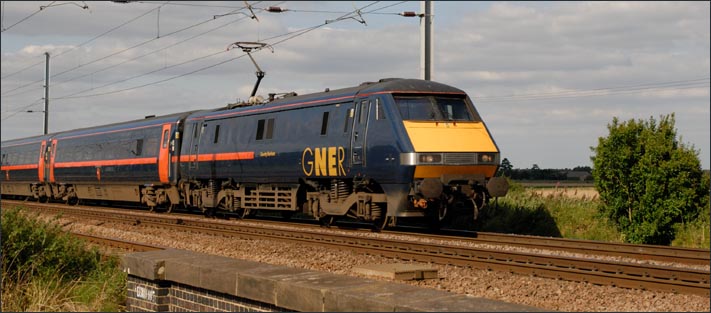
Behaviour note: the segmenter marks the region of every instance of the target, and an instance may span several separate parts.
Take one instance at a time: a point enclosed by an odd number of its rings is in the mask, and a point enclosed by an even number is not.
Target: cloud
[[[703,165],[709,169],[709,3],[705,2],[558,2],[546,3],[482,2],[435,2],[434,79],[468,91],[505,156],[517,166],[566,167],[589,164],[589,145],[594,145],[614,116],[622,119],[643,118],[676,112],[678,130],[685,140],[700,148]],[[215,108],[249,96],[255,81],[255,67],[249,59],[238,50],[223,51],[232,42],[266,40],[272,44],[341,14],[287,12],[279,14],[258,13],[259,23],[239,13],[209,20],[233,9],[163,5],[158,20],[157,4],[90,2],[91,13],[70,5],[52,7],[2,33],[2,77],[39,61],[37,66],[2,80],[2,93],[31,82],[40,82],[2,97],[2,140],[38,134],[41,114],[20,113],[9,119],[5,117],[43,97],[43,52],[48,51],[55,56],[150,10],[149,14],[51,61],[51,73],[72,70],[52,80],[51,99],[86,90],[82,96],[151,85],[105,96],[51,101],[50,129],[56,131],[189,110]],[[260,94],[295,91],[301,94],[351,86],[387,77],[419,77],[419,22],[397,16],[365,14],[367,26],[350,19],[328,25],[275,45],[273,54],[266,49],[252,54],[258,64],[267,74],[260,86]],[[293,10],[352,11],[354,5],[344,2],[288,2],[279,5]],[[37,2],[7,2],[4,27],[39,9]],[[420,11],[417,3],[405,3],[383,11]],[[213,5],[240,6],[239,2],[212,3]],[[144,57],[138,56],[175,45]],[[392,4],[382,3],[370,8]]]

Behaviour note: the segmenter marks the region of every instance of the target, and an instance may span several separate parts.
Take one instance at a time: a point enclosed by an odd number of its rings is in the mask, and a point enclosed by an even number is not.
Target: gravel
[[[438,270],[438,279],[402,282],[409,284],[479,297],[533,306],[547,310],[566,311],[689,312],[710,310],[709,298],[700,296],[628,289],[518,275],[507,273],[434,264],[428,264]],[[264,240],[247,240],[177,231],[167,231],[162,229],[71,218],[60,218],[56,221],[67,230],[79,233],[113,238],[242,259],[353,276],[366,277],[351,271],[354,267],[367,264],[392,263],[416,263],[347,251]],[[384,234],[364,233],[364,236],[380,236]],[[48,215],[40,215],[45,219],[56,219]]]

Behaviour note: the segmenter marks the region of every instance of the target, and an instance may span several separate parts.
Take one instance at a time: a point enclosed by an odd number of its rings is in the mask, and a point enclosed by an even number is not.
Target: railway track
[[[419,241],[377,238],[360,236],[356,234],[339,234],[321,229],[317,231],[308,227],[299,230],[249,225],[218,220],[170,215],[150,214],[127,211],[113,210],[108,215],[106,210],[93,208],[75,207],[53,204],[19,203],[26,207],[42,211],[128,224],[163,228],[248,239],[260,239],[296,242],[303,244],[312,244],[397,258],[501,271],[550,278],[629,288],[653,290],[709,296],[709,271],[663,266],[605,261],[582,258],[563,257],[477,248],[437,243],[424,243]]]
[[[709,250],[703,249],[647,245],[641,245],[584,240],[507,234],[480,232],[473,232],[470,240],[475,243],[512,246],[529,248],[571,252],[594,255],[600,255],[675,263],[698,265],[709,265],[711,261]],[[431,239],[448,240],[466,238],[459,236],[445,236],[431,235]]]
[[[444,230],[440,233],[449,233],[449,235],[414,233],[423,229],[418,228],[404,231],[383,230],[382,233],[386,234],[406,236],[415,236],[426,239],[438,241],[450,241],[455,240],[475,244],[484,244],[502,246],[512,246],[530,249],[539,249],[555,251],[563,251],[590,255],[618,257],[623,258],[695,265],[711,265],[711,251],[704,249],[649,245],[641,245],[585,240],[508,234],[453,230]],[[286,222],[276,221],[266,221],[260,220],[260,222],[279,226],[294,225]],[[358,229],[346,226],[344,228],[350,231],[361,232],[371,232],[366,229]],[[320,226],[311,226],[317,228]]]

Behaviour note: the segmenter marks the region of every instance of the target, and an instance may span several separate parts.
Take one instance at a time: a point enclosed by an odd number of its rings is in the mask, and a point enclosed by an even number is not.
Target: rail
[[[425,262],[430,262],[509,272],[551,278],[630,288],[665,291],[709,296],[709,271],[665,266],[660,266],[543,255],[441,244],[432,244],[407,240],[375,238],[306,229],[293,230],[254,226],[212,219],[196,218],[183,218],[166,215],[138,213],[132,211],[112,210],[110,215],[106,210],[101,210],[52,204],[25,203],[23,206],[49,212],[83,216],[101,220],[145,226],[149,226],[248,239],[268,239],[326,246],[337,249],[341,249]]]

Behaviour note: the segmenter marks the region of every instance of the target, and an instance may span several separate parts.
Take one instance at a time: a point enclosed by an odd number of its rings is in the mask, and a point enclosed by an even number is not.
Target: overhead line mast
[[[421,34],[421,75],[424,80],[431,80],[432,76],[433,60],[433,28],[432,24],[433,16],[433,4],[431,0],[421,1],[421,12],[424,12],[420,16],[421,28],[420,26]]]
[[[44,109],[44,135],[48,134],[48,119],[49,113],[48,109],[49,105],[49,81],[50,77],[49,72],[49,64],[50,54],[47,52],[45,52],[46,59],[45,80],[45,86]]]

